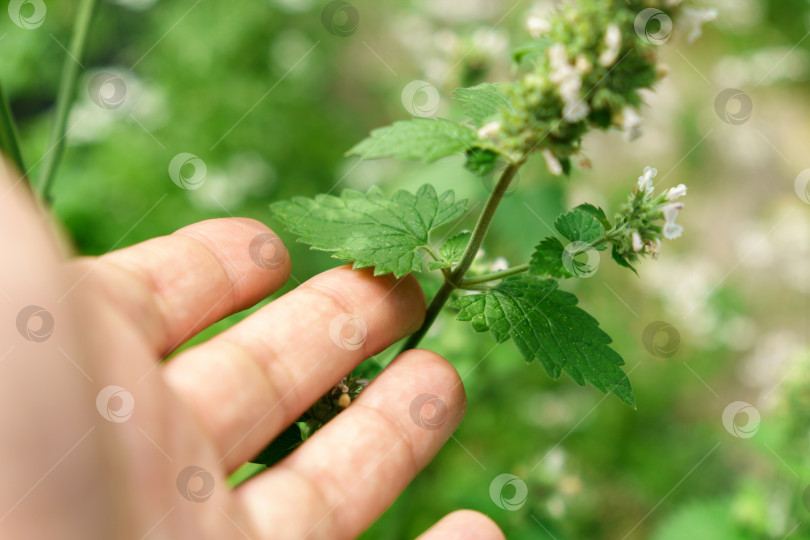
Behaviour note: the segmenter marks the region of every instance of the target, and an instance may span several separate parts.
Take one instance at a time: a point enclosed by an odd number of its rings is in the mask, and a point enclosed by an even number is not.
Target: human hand
[[[459,376],[448,362],[425,349],[403,353],[344,411],[280,463],[230,491],[225,477],[257,453],[354,367],[419,327],[425,308],[421,288],[411,275],[399,280],[343,267],[324,272],[260,309],[226,331],[162,364],[160,360],[210,324],[259,302],[287,282],[291,267],[286,248],[266,226],[248,219],[217,219],[194,224],[177,232],[96,258],[64,259],[50,225],[0,162],[0,245],[6,261],[0,267],[0,429],[4,435],[0,448],[0,538],[275,538],[355,538],[378,517],[447,440],[464,415],[465,395]],[[479,513],[464,511],[450,514],[419,538],[434,540],[503,538],[495,524]],[[446,405],[447,417],[429,429],[418,426],[409,413],[410,404],[421,394],[433,394]],[[361,342],[342,343],[331,324],[344,313],[358,317],[367,330]]]

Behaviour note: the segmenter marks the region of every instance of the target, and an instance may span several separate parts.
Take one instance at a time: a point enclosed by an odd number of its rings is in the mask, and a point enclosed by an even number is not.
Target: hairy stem
[[[416,347],[435,321],[442,308],[449,298],[452,293],[456,288],[451,282],[445,279],[442,285],[432,300],[427,309],[425,318],[421,327],[409,337],[400,352],[415,348]]]
[[[12,114],[2,86],[0,84],[0,151],[4,152],[14,163],[23,176],[26,172],[18,140],[17,132]]]
[[[528,263],[506,269],[504,270],[480,275],[467,279],[463,279],[459,285],[459,288],[466,288],[482,284],[501,279],[528,271],[529,267]]]
[[[510,184],[519,169],[523,164],[523,160],[510,165],[503,171],[482,212],[479,217],[469,242],[459,263],[450,273],[445,275],[444,282],[428,306],[424,322],[420,328],[408,338],[401,351],[402,352],[416,347],[432,325],[442,308],[450,297],[453,291],[459,287],[465,274],[469,269],[482,244],[496,211]]]
[[[71,40],[64,62],[57,96],[55,117],[49,137],[48,150],[45,156],[43,167],[39,179],[39,191],[44,199],[50,200],[50,190],[59,164],[64,153],[67,123],[69,111],[76,92],[77,81],[80,71],[84,67],[81,63],[87,39],[90,22],[99,0],[80,0],[75,18]]]
[[[481,214],[478,219],[470,240],[459,263],[453,270],[451,274],[451,281],[457,284],[463,277],[469,269],[482,244],[498,206],[503,198],[511,182],[524,161],[519,162],[509,165],[502,173]]]

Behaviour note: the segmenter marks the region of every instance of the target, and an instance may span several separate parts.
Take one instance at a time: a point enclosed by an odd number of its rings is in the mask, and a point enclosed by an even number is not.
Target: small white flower
[[[683,231],[683,227],[675,223],[666,223],[663,228],[663,233],[666,239],[675,239],[681,236]]]
[[[588,104],[581,100],[572,105],[566,104],[563,111],[563,118],[570,123],[576,123],[586,118],[590,111]]]
[[[552,151],[548,149],[544,149],[541,154],[544,158],[548,169],[551,174],[557,176],[561,175],[563,171],[562,166],[558,158],[554,155]]]
[[[625,107],[622,112],[622,129],[624,132],[625,139],[629,142],[634,140],[641,136],[643,120],[634,108],[630,107]]]
[[[672,203],[663,207],[662,210],[666,222],[663,228],[663,233],[666,239],[674,239],[680,237],[683,231],[683,227],[675,223],[675,220],[680,210],[684,207],[683,203]]]
[[[668,222],[674,222],[678,214],[678,212],[684,208],[684,203],[672,203],[662,207],[662,211],[665,219]]]
[[[497,257],[493,262],[490,268],[491,272],[496,272],[505,270],[509,268],[509,264],[506,258],[502,257]]]
[[[501,124],[497,121],[493,121],[483,126],[478,130],[477,134],[479,138],[484,139],[493,139],[497,137],[499,133],[501,128]]]
[[[653,189],[652,179],[657,175],[657,169],[648,166],[643,169],[643,175],[639,177],[638,182],[638,188],[648,194],[652,193]]]
[[[613,65],[618,58],[620,52],[622,39],[621,31],[617,25],[612,24],[607,27],[605,38],[605,48],[602,52],[599,58],[599,64],[603,67],[609,67]]]
[[[582,74],[587,74],[591,72],[593,68],[593,66],[589,58],[585,54],[581,54],[576,57],[575,63],[575,67],[578,72]]]
[[[551,30],[551,23],[546,19],[539,16],[530,16],[527,22],[528,31],[532,38],[536,39],[540,38],[544,34]]]
[[[640,235],[637,231],[633,231],[632,236],[632,247],[634,252],[640,252],[643,248],[643,243]]]
[[[568,64],[567,55],[564,45],[556,43],[548,49],[548,52],[551,66],[554,70],[558,70]]]
[[[687,187],[683,184],[679,184],[679,185],[670,189],[667,194],[666,198],[670,201],[674,201],[683,196],[687,195]]]
[[[556,44],[549,48],[549,59],[552,70],[548,78],[556,85],[564,105],[563,114],[563,119],[570,123],[580,122],[591,112],[589,106],[584,100],[580,99],[580,94],[582,83],[580,72],[569,63],[565,47],[561,44]]]
[[[692,43],[702,35],[702,25],[716,19],[718,14],[717,9],[705,9],[683,8],[682,13],[683,19],[689,28],[689,33],[687,37],[687,42]]]

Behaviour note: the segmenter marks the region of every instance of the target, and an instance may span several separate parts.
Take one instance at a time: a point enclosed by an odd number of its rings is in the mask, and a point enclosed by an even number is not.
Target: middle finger
[[[270,440],[298,418],[306,409],[363,360],[381,351],[418,328],[424,317],[424,297],[418,282],[410,275],[398,280],[390,276],[373,277],[370,270],[356,271],[344,265],[318,275],[207,342],[181,353],[164,367],[168,382],[188,403],[219,449],[224,467],[230,471],[256,455]]]

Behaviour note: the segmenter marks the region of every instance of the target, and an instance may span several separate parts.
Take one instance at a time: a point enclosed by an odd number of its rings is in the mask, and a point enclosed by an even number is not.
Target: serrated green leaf
[[[369,136],[349,150],[346,155],[356,155],[366,159],[374,159],[388,157],[419,160],[429,163],[450,155],[462,153],[471,148],[478,139],[476,132],[468,127],[445,119],[415,118],[409,120],[396,122],[391,125],[373,130]]]
[[[466,210],[466,200],[456,201],[453,191],[448,191],[439,196],[433,187],[426,184],[414,194],[400,190],[391,197],[386,196],[379,188],[373,187],[366,193],[346,189],[339,197],[328,195],[318,195],[313,199],[300,197],[271,204],[271,211],[291,233],[300,235],[300,241],[311,245],[313,249],[334,252],[334,258],[354,261],[354,268],[375,267],[374,275],[393,273],[398,278],[408,273],[422,270],[422,260],[418,250],[428,245],[431,231],[460,217]]]
[[[601,223],[605,230],[611,229],[610,223],[603,209],[589,203],[585,203],[576,207],[576,208],[586,212],[593,216]]]
[[[432,270],[451,267],[459,262],[470,240],[472,233],[467,230],[446,240],[440,248],[439,253],[441,260],[437,261],[429,261],[428,268]]]
[[[615,246],[611,250],[611,255],[614,261],[621,266],[632,270],[638,277],[638,273],[634,266],[622,255],[617,251]]]
[[[558,232],[571,242],[579,241],[587,244],[591,244],[602,238],[605,233],[605,229],[597,218],[587,211],[580,208],[576,208],[561,215],[555,220],[554,225]],[[595,247],[598,251],[606,248],[606,243]]]
[[[458,88],[452,93],[452,97],[461,103],[466,114],[475,125],[479,127],[483,125],[500,111],[509,107],[509,101],[500,91],[499,85],[487,83],[483,83],[476,86],[465,88]]]
[[[529,272],[534,275],[561,278],[570,278],[574,276],[567,270],[562,262],[564,247],[557,237],[545,237],[536,247],[531,259],[529,267]]]
[[[609,345],[612,341],[592,316],[577,306],[577,299],[573,294],[559,290],[557,281],[528,275],[506,278],[497,286],[485,293],[466,296],[457,299],[453,305],[460,310],[457,319],[471,322],[475,331],[489,330],[497,343],[512,338],[527,361],[537,358],[551,377],[556,378],[564,371],[581,386],[587,381],[603,392],[611,392],[635,408],[635,403],[629,380],[621,368],[623,360]]]

